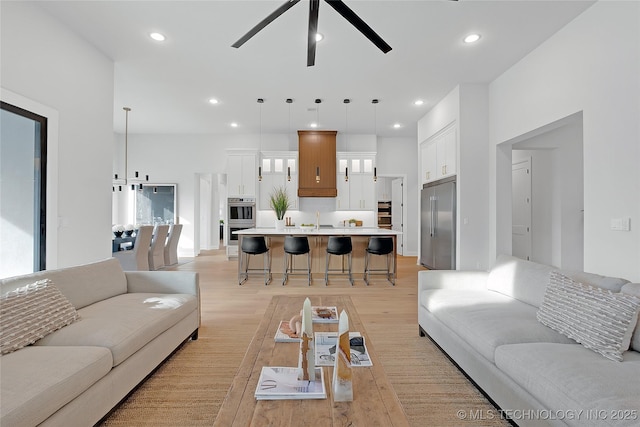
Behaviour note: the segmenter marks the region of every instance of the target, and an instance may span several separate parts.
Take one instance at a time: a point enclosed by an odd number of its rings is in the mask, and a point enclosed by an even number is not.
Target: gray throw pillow
[[[44,279],[9,292],[0,299],[0,350],[2,355],[18,350],[75,321],[78,317],[75,309],[69,301],[49,279]]]
[[[550,281],[545,293],[544,300],[537,313],[537,318],[541,323],[574,340],[586,347],[614,361],[623,361],[622,353],[628,350],[640,307],[640,299],[634,296],[579,283],[557,272],[550,272]]]

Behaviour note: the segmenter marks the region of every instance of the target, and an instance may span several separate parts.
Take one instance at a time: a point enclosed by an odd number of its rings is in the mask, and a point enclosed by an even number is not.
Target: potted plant
[[[132,224],[126,224],[124,227],[124,232],[126,236],[131,237],[135,229],[134,225]]]
[[[284,217],[287,210],[290,206],[290,201],[286,189],[282,186],[274,187],[274,188],[270,195],[270,206],[274,211],[276,215],[276,229],[280,230],[284,229]]]

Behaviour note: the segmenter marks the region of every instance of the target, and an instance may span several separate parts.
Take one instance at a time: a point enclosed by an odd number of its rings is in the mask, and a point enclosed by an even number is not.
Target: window
[[[135,191],[135,218],[136,224],[141,225],[149,224],[150,225],[159,224],[176,224],[176,195],[177,189],[175,184],[145,184],[142,190]]]
[[[47,118],[1,101],[0,118],[0,278],[40,271],[46,268],[46,198]]]

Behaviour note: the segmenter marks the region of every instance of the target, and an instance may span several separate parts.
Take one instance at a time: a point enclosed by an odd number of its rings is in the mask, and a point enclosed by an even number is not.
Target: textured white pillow
[[[550,281],[545,294],[544,300],[537,313],[537,319],[543,324],[576,341],[586,347],[612,360],[623,361],[622,353],[628,349],[640,308],[640,299],[633,296],[579,283],[557,272],[551,272]]]
[[[75,321],[78,317],[75,309],[69,301],[49,279],[44,279],[9,292],[0,299],[0,349],[2,354],[10,353],[33,343],[47,335]]]

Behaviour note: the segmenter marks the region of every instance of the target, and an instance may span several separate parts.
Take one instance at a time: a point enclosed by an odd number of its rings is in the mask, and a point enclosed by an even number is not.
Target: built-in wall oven
[[[227,203],[228,209],[228,220],[227,227],[228,245],[237,246],[238,242],[238,236],[232,233],[240,230],[252,228],[256,227],[256,203],[254,198],[244,197],[246,198],[229,198]]]

